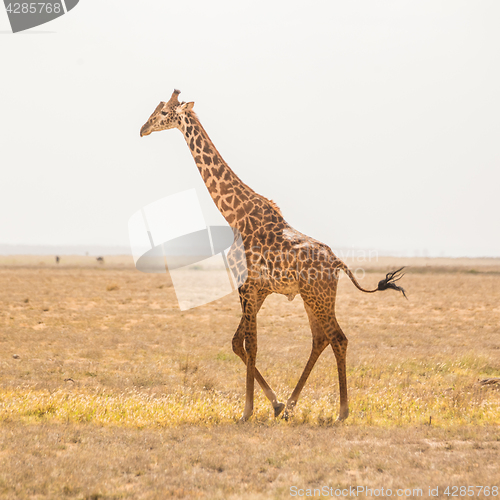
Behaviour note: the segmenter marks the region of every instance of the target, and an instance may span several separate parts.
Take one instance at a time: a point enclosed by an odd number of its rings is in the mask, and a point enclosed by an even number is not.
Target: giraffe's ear
[[[178,108],[178,112],[183,111],[185,111],[193,109],[194,106],[194,102],[189,102],[187,103],[182,103]]]

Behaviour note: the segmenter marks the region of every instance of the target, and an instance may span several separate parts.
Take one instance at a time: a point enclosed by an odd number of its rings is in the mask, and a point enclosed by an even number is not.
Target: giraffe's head
[[[148,135],[155,131],[167,130],[180,127],[182,120],[182,115],[193,108],[194,102],[185,103],[178,100],[179,90],[174,90],[173,94],[168,102],[161,102],[156,108],[147,121],[142,127],[140,133],[141,137]]]

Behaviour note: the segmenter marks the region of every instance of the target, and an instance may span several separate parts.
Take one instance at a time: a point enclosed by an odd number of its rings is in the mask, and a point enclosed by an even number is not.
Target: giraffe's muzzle
[[[145,123],[147,124],[143,125],[140,131],[140,135],[141,137],[149,135],[152,133],[152,127],[150,127],[149,123]]]

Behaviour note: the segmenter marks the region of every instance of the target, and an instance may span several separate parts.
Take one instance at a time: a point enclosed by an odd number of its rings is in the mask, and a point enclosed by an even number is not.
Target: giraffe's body
[[[393,275],[380,282],[377,290],[365,290],[361,288],[346,265],[336,257],[328,246],[297,231],[286,222],[275,203],[258,194],[242,182],[224,161],[206,133],[192,109],[194,103],[180,103],[177,97],[180,91],[174,91],[168,104],[161,102],[141,130],[141,136],[165,129],[178,128],[183,134],[197,166],[215,204],[230,226],[238,230],[243,241],[248,278],[239,290],[242,313],[240,324],[233,338],[233,350],[247,365],[247,389],[245,410],[242,419],[248,419],[253,411],[254,378],[256,378],[273,405],[276,416],[283,410],[284,404],[278,402],[276,396],[255,366],[257,347],[256,316],[266,297],[273,292],[285,295],[291,300],[298,294],[303,298],[313,337],[313,345],[309,360],[297,385],[287,403],[286,415],[292,410],[307,379],[319,355],[330,343],[336,357],[339,376],[340,396],[340,420],[348,416],[346,373],[345,369],[347,341],[335,318],[335,300],[339,271],[343,269],[360,290],[370,292],[392,288],[402,290],[393,283],[397,276]],[[233,271],[239,266],[237,260],[232,267]],[[245,266],[240,266],[241,273],[245,272]]]

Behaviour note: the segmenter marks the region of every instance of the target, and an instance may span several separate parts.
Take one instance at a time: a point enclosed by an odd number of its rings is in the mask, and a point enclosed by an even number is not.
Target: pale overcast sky
[[[160,100],[168,100],[174,88],[180,88],[182,101],[195,101],[195,111],[221,154],[244,182],[279,205],[287,221],[299,230],[327,243],[334,249],[354,247],[412,255],[500,256],[500,28],[499,0],[465,1],[325,1],[308,3],[293,1],[199,1],[183,2],[115,0],[82,0],[69,14],[25,33],[12,34],[5,10],[0,4],[0,170],[0,244],[67,245],[128,245],[128,218],[145,204],[200,183],[199,174],[181,134],[175,129],[140,139],[139,130]]]

